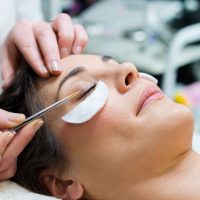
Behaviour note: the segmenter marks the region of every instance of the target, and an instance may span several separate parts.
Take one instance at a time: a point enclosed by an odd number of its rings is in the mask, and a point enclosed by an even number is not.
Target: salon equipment
[[[169,51],[167,59],[167,65],[166,70],[164,74],[163,83],[162,82],[164,92],[170,97],[173,97],[175,90],[177,73],[177,69],[181,66],[184,66],[180,63],[185,59],[186,55],[183,55],[181,59],[177,59],[183,50],[189,45],[196,42],[200,41],[200,23],[196,23],[198,24],[191,25],[184,28],[177,32],[173,39],[169,48]],[[189,51],[188,53],[190,60],[188,59],[185,63],[185,65],[193,62],[199,59],[200,53],[200,52],[196,50],[194,54],[189,55]]]
[[[16,131],[20,129],[26,125],[30,123],[36,119],[42,116],[48,112],[64,104],[64,103],[68,103],[68,102],[76,97],[77,97],[82,94],[83,91],[80,90],[56,102],[47,107],[36,113],[27,118],[26,120],[17,126],[9,130],[10,131]]]

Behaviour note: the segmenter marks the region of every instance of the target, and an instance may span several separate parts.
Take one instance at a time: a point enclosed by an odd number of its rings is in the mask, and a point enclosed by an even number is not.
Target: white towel
[[[15,183],[11,181],[2,181],[4,182],[0,182],[0,200],[59,200],[56,198],[47,196],[38,194],[36,193],[31,192]]]

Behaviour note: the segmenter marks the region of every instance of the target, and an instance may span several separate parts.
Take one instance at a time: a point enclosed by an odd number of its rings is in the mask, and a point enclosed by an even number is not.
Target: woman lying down
[[[34,192],[53,196],[67,200],[85,199],[94,200],[173,200],[181,199],[200,200],[200,156],[191,149],[193,128],[193,117],[190,111],[185,107],[172,101],[157,87],[155,79],[145,74],[139,73],[132,63],[126,62],[121,64],[109,58],[91,55],[73,55],[61,60],[65,71],[58,77],[52,77],[46,80],[41,79],[24,64],[10,88],[0,96],[0,108],[14,112],[23,113],[28,116],[57,101],[77,91],[82,91],[79,96],[70,102],[48,113],[45,117],[45,123],[19,157],[17,172],[13,180],[22,186]]]

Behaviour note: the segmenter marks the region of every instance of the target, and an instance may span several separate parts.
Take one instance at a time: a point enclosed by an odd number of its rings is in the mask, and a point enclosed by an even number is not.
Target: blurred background
[[[22,19],[27,19],[35,21],[42,19],[49,21],[57,14],[62,12],[70,14],[75,22],[80,23],[84,25],[89,35],[89,44],[85,52],[95,54],[108,55],[120,62],[127,61],[133,62],[140,71],[148,73],[159,79],[159,86],[165,91],[167,95],[175,100],[188,106],[194,113],[196,122],[195,133],[200,133],[200,0],[27,0],[0,0],[0,26],[5,28],[0,30],[0,46],[6,35],[15,22]]]

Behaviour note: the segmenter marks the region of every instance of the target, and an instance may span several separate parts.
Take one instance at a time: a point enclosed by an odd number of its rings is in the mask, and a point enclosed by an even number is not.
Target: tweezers
[[[56,102],[47,107],[32,115],[27,118],[26,119],[26,120],[17,126],[13,128],[9,129],[9,131],[14,132],[14,134],[20,129],[26,125],[30,123],[36,119],[42,116],[48,112],[64,104],[64,103],[68,103],[68,102],[76,97],[77,97],[83,92],[80,90]]]

